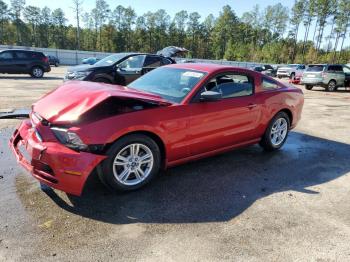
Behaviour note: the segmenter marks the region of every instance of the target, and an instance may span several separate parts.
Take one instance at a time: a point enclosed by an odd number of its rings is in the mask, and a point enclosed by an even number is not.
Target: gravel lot
[[[6,144],[18,120],[0,120],[0,261],[136,261],[214,261],[219,260],[242,261],[350,261],[350,255],[350,113],[350,90],[329,93],[316,89],[312,91],[305,91],[305,104],[302,121],[292,133],[282,151],[269,154],[254,146],[177,167],[168,171],[143,190],[127,194],[112,194],[105,190],[97,180],[91,179],[83,198],[68,196],[58,191],[41,191],[36,181],[18,167]],[[26,76],[16,76],[0,75],[0,109],[27,107],[43,94],[61,83],[65,67],[54,68],[43,80],[34,80]]]

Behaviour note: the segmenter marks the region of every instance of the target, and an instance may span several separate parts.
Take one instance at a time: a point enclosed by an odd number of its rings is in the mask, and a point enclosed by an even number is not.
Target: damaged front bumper
[[[93,154],[86,152],[77,152],[57,142],[47,142],[43,141],[38,132],[33,128],[29,120],[24,120],[15,131],[10,140],[10,146],[14,153],[18,162],[38,180],[52,188],[58,189],[70,194],[80,196],[83,190],[86,181],[88,177],[94,169],[107,156]]]

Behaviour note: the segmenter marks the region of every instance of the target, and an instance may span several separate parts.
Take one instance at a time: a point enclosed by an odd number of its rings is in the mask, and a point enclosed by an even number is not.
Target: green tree
[[[348,30],[350,26],[350,1],[348,0],[340,0],[339,5],[339,13],[337,17],[337,32],[339,33],[338,38],[338,40],[341,35],[342,37],[342,42],[340,48],[340,52],[338,62],[342,62],[339,60],[342,58],[344,43],[347,36]],[[346,62],[346,58],[342,61]],[[335,62],[335,58],[334,56],[334,60]],[[336,54],[336,52],[333,53]]]
[[[227,44],[231,39],[231,42],[235,41],[237,37],[238,33],[238,19],[234,12],[229,5],[225,5],[216,21],[212,34],[213,40],[213,52],[216,59],[222,59],[226,51]]]
[[[175,33],[177,39],[175,44],[178,46],[183,46],[185,42],[184,40],[185,40],[186,33],[185,31],[188,18],[188,12],[183,10],[175,14],[174,19],[174,21],[176,29]]]
[[[39,26],[40,22],[40,12],[41,12],[40,8],[33,6],[27,6],[24,10],[24,19],[28,22],[31,27],[32,31],[32,38],[31,42],[33,46],[37,46],[38,45],[37,34],[37,27]]]
[[[316,9],[318,20],[318,34],[316,42],[316,50],[319,52],[323,37],[324,29],[326,25],[328,17],[332,14],[334,9],[335,9],[336,0],[317,0],[317,9]]]
[[[0,43],[6,43],[5,29],[5,25],[8,21],[9,16],[8,15],[8,7],[6,3],[1,0],[0,1]]]
[[[73,4],[73,12],[74,12],[77,25],[76,30],[76,49],[80,50],[80,22],[81,14],[82,10],[83,0],[72,0]]]
[[[292,58],[293,58],[294,61],[297,51],[297,46],[298,36],[300,25],[303,20],[304,15],[305,13],[306,5],[306,1],[304,0],[296,0],[292,9],[292,14],[290,19],[290,23],[292,26],[292,32],[291,34],[294,39],[294,45]]]
[[[23,23],[21,19],[21,15],[23,10],[25,6],[25,0],[11,0],[11,13],[13,18],[14,24],[16,27],[16,32],[17,44],[21,44],[22,43],[21,34],[21,28],[19,27],[23,26]]]
[[[303,42],[302,53],[302,60],[304,63],[305,58],[306,46],[306,44],[308,40],[310,29],[312,22],[315,16],[316,8],[316,0],[307,0],[305,4],[305,12],[303,22],[305,29],[305,33]]]
[[[198,50],[198,35],[201,29],[200,25],[200,21],[199,21],[201,17],[198,12],[194,12],[189,14],[189,18],[187,24],[188,31],[188,35],[191,39],[190,43],[191,41],[190,47],[194,57],[197,57]]]
[[[53,40],[56,48],[66,48],[65,39],[66,41],[66,24],[67,20],[63,11],[61,8],[57,8],[59,9],[55,9],[52,13],[52,25],[54,26],[53,31]]]

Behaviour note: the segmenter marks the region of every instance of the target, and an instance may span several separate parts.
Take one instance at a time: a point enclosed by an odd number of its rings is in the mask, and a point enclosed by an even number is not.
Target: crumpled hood
[[[58,124],[69,123],[77,121],[80,116],[100,103],[112,96],[128,99],[133,99],[152,102],[161,105],[171,105],[169,101],[165,100],[159,96],[147,93],[121,86],[81,81],[70,81],[45,95],[33,105],[33,111],[37,113],[42,117],[52,123]]]
[[[158,51],[157,54],[157,55],[161,55],[165,57],[174,57],[178,55],[179,54],[186,53],[189,51],[185,48],[173,46],[168,46],[170,47],[166,47],[163,49]]]

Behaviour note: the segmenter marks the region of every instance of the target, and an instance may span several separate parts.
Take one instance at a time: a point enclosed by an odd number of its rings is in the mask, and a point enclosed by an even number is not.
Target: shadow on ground
[[[95,179],[90,180],[82,197],[69,196],[70,204],[66,202],[52,190],[46,192],[57,205],[72,213],[96,220],[114,224],[139,223],[192,223],[228,221],[240,214],[257,200],[274,193],[291,190],[311,194],[320,193],[306,188],[328,182],[348,173],[350,169],[350,163],[347,156],[350,151],[350,145],[292,132],[282,151],[267,154],[257,146],[253,146],[174,168],[159,177],[144,189],[130,193],[120,194],[110,193],[99,183]]]
[[[8,80],[32,80],[36,81],[45,80],[63,80],[63,77],[61,77],[45,76],[45,75],[41,78],[35,78],[25,75],[21,76],[1,75],[0,76],[0,81],[1,79]]]

